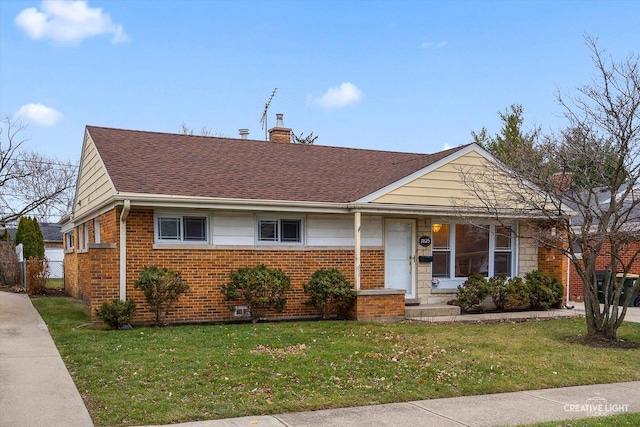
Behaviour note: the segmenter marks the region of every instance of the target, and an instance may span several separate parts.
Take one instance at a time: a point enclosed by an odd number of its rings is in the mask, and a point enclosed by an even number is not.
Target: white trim
[[[120,249],[119,256],[119,274],[120,272],[119,283],[120,287],[119,292],[120,300],[125,301],[126,300],[127,264],[127,236],[126,223],[131,206],[129,201],[125,199],[119,220],[119,245]]]
[[[99,216],[94,218],[94,243],[98,244],[101,243],[100,226],[100,220]]]
[[[354,215],[354,266],[355,288],[356,290],[360,290],[361,284],[361,231],[362,225],[360,212],[355,212]]]

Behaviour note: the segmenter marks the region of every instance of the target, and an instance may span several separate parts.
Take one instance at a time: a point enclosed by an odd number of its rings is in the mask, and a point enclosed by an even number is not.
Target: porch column
[[[354,271],[355,289],[360,291],[360,279],[361,257],[361,212],[355,212],[354,215],[355,242],[354,249]]]

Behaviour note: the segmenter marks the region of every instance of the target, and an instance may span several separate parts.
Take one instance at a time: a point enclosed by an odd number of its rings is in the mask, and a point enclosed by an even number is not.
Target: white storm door
[[[405,298],[415,298],[415,260],[413,255],[415,252],[414,244],[415,240],[414,235],[415,221],[411,220],[405,220],[387,219],[385,222],[386,229],[385,244],[385,287],[389,288],[402,289],[406,291]]]

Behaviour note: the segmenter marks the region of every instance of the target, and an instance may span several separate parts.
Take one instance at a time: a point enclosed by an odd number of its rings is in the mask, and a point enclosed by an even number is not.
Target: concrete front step
[[[461,314],[460,307],[444,304],[422,304],[418,306],[405,306],[405,317],[408,318],[434,317],[447,316],[457,316]]]

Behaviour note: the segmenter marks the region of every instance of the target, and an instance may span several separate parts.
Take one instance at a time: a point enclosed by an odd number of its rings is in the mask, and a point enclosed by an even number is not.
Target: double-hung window
[[[462,223],[433,223],[432,227],[433,245],[432,252],[433,256],[432,271],[433,277],[455,279],[462,279],[477,273],[486,277],[502,274],[510,276],[514,273],[515,245],[515,239],[512,227],[492,225],[477,225]]]
[[[257,239],[259,243],[302,244],[302,219],[296,218],[257,218]]]
[[[196,243],[204,243],[208,242],[208,221],[206,216],[159,214],[156,217],[156,241],[164,243],[173,242]]]

